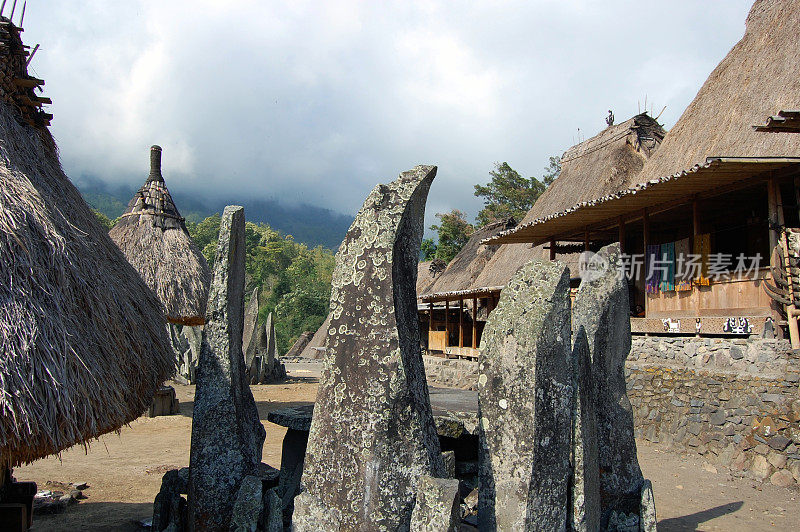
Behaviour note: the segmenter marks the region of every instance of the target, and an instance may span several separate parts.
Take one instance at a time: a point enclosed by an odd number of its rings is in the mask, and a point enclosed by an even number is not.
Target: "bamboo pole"
[[[780,187],[777,183],[773,183],[773,188],[775,195],[775,202],[777,209],[777,217],[780,228],[780,233],[779,240],[782,253],[788,282],[789,299],[792,303],[787,306],[787,319],[792,349],[800,349],[800,331],[798,328],[797,316],[798,312],[794,300],[794,280],[792,276],[789,258],[787,239]]]

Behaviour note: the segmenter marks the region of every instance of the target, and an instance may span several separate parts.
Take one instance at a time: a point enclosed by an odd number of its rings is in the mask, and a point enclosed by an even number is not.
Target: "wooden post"
[[[463,298],[459,298],[459,348],[464,348],[463,319],[464,303]]]
[[[589,249],[589,231],[588,227],[586,227],[584,233],[584,251],[588,251]]]
[[[472,327],[472,348],[476,350],[478,346],[477,343],[477,323],[476,325],[477,317],[477,297],[473,296],[473,304]]]
[[[694,253],[694,246],[697,238],[700,233],[700,217],[699,204],[696,196],[694,196],[692,200],[692,235],[690,239],[691,248],[691,252]],[[692,293],[692,297],[694,297],[695,310],[698,317],[700,316],[700,292],[699,288],[695,291],[693,286]],[[696,332],[694,337],[700,337],[700,334]]]
[[[643,250],[645,258],[644,271],[643,275],[645,276],[645,288],[647,282],[647,276],[649,267],[646,263],[648,258],[647,249],[648,242],[650,241],[650,228],[647,208],[645,208],[642,213],[643,231]],[[647,291],[645,290],[644,298],[645,306],[645,318],[648,316],[649,302]]]
[[[449,345],[449,300],[445,299],[445,333],[446,331],[445,338],[444,346],[446,349]]]
[[[787,305],[786,309],[789,332],[792,349],[800,349],[800,332],[797,321],[798,313],[794,301],[794,282],[798,281],[792,277],[789,259],[787,238],[785,228],[785,224],[780,187],[777,183],[773,183],[773,188],[775,195],[775,202],[777,209],[777,217],[780,228],[779,240],[788,282],[789,299],[792,303]]]
[[[621,253],[625,253],[625,220],[621,215],[619,218],[619,244]]]
[[[776,187],[774,178],[770,178],[767,183],[768,207],[769,240],[770,259],[778,244],[778,233],[775,228],[778,224],[778,210],[775,192]]]
[[[427,345],[430,350],[430,332],[434,330],[434,308],[432,300],[429,303],[429,317],[428,336],[428,340]]]
[[[549,249],[550,256],[550,260],[552,261],[556,260],[556,244],[555,240],[551,240],[550,243],[550,251]]]

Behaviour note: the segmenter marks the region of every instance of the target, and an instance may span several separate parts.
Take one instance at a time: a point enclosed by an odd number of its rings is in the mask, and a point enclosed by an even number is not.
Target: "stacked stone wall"
[[[628,395],[634,407],[637,436],[650,441],[699,453],[713,464],[753,478],[783,486],[796,485],[800,480],[800,412],[800,354],[793,352],[786,340],[699,338],[635,337],[626,368]]]
[[[713,338],[635,337],[626,365],[628,395],[633,405],[637,437],[677,449],[702,454],[713,466],[730,469],[737,474],[783,486],[800,485],[800,352],[792,351],[787,340]],[[429,384],[476,390],[478,371],[475,361],[424,357]]]

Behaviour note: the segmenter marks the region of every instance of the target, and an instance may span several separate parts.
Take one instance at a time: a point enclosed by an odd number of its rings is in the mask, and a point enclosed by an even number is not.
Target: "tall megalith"
[[[192,426],[188,498],[190,530],[228,530],[235,498],[243,478],[254,473],[261,459],[265,431],[260,422],[255,403],[247,381],[242,345],[244,313],[244,211],[242,207],[228,205],[223,213],[212,281],[207,308],[206,325],[203,331],[196,378],[196,392]]]
[[[568,518],[573,396],[571,357],[571,330],[569,290],[569,271],[562,263],[534,261],[522,267],[512,278],[502,293],[498,305],[489,317],[483,335],[479,355],[479,375],[478,386],[481,452],[479,475],[480,484],[478,517],[480,530],[563,530]]]
[[[424,475],[443,476],[443,467],[422,362],[416,300],[416,275],[428,191],[437,169],[433,166],[417,166],[389,184],[375,187],[362,206],[339,249],[332,281],[330,330],[326,340],[325,362],[311,425],[302,479],[305,490],[295,499],[294,526],[296,531],[326,530],[375,531],[409,529],[418,480]]]
[[[607,520],[609,511],[619,506],[624,499],[637,498],[644,479],[638,462],[635,439],[632,406],[627,396],[624,369],[625,361],[631,348],[630,309],[627,281],[620,273],[620,251],[618,243],[603,247],[591,260],[594,264],[591,275],[582,280],[573,305],[573,321],[576,331],[584,328],[591,358],[594,405],[596,420],[600,492],[602,504],[603,520]]]

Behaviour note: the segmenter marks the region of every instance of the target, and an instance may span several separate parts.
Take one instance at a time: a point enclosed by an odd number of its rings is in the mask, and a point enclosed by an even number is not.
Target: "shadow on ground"
[[[74,506],[68,507],[64,513],[52,515],[34,515],[33,525],[29,531],[34,532],[68,531],[73,532],[77,530],[84,531],[106,531],[111,530],[127,532],[141,532],[145,529],[140,526],[138,521],[152,517],[153,503],[90,502],[84,501]],[[119,517],[124,516],[124,521]]]
[[[659,532],[676,532],[693,531],[698,530],[699,525],[718,517],[736,512],[743,506],[743,500],[726,504],[684,516],[662,520],[658,522],[658,528]]]

